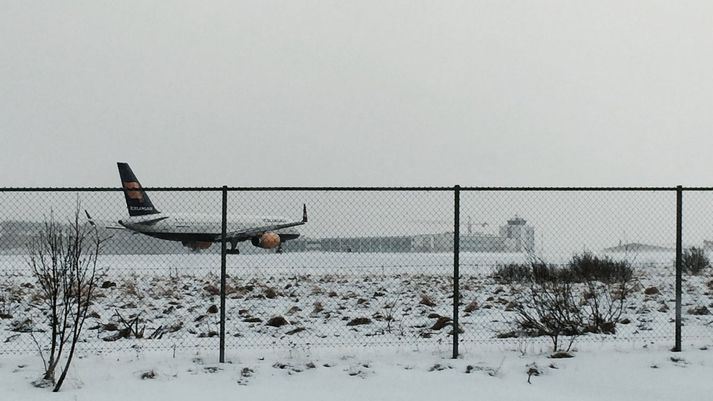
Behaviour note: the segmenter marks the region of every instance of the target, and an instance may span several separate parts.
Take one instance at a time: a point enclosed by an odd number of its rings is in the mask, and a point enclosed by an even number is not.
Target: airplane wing
[[[293,222],[289,223],[268,225],[256,227],[252,227],[242,230],[227,232],[226,235],[226,240],[230,241],[231,240],[243,241],[262,234],[266,232],[302,225],[307,224],[307,214],[306,205],[303,205],[303,217],[301,221]]]
[[[123,230],[127,228],[116,224],[112,222],[112,223],[102,220],[94,220],[92,216],[85,209],[85,215],[86,213],[88,223],[95,228],[109,229],[112,230]]]
[[[100,228],[112,230],[124,230],[127,228],[117,224],[113,222],[110,223],[105,221],[98,220],[94,220],[85,208],[85,213],[89,224],[96,228]],[[138,223],[146,225],[152,225],[160,221],[167,219],[170,216],[160,216],[153,218],[147,218],[138,222]]]

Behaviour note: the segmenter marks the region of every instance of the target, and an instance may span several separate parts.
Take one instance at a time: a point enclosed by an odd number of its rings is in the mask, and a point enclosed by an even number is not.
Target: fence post
[[[226,293],[226,242],[227,220],[227,186],[223,186],[222,191],[222,216],[221,239],[221,272],[220,295],[220,338],[219,363],[225,363],[225,323]]]
[[[454,268],[453,275],[453,347],[452,359],[456,359],[459,354],[458,348],[459,346],[459,303],[460,299],[459,288],[459,277],[460,229],[460,186],[456,185],[454,188],[454,226],[453,251],[454,255],[453,268]]]
[[[682,186],[678,185],[676,189],[677,197],[676,233],[676,282],[675,286],[676,296],[676,304],[675,311],[676,315],[675,322],[675,344],[672,351],[677,352],[681,352],[681,343],[682,311],[682,255],[683,251],[682,240]]]

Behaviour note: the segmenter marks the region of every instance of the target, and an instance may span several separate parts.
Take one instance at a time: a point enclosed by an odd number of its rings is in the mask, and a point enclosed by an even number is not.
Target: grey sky
[[[386,185],[712,185],[710,162],[713,138],[713,2],[706,1],[364,1],[217,1],[205,2],[93,1],[33,2],[0,0],[0,86],[1,186],[118,186],[115,161],[128,161],[147,186]]]

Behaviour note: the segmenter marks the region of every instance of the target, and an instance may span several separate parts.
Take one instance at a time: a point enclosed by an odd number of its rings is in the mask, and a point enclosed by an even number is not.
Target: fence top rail
[[[143,187],[147,191],[186,192],[217,192],[225,190],[232,192],[256,192],[279,191],[329,191],[334,192],[361,191],[366,192],[407,191],[439,192],[452,191],[457,188],[461,191],[496,191],[505,192],[510,191],[533,192],[604,192],[608,191],[613,192],[631,191],[630,192],[663,191],[713,191],[713,187],[681,187],[677,186],[667,187],[496,187],[480,186],[468,187],[455,186],[445,187],[370,187],[366,186],[360,187],[313,187],[297,186],[291,187],[287,186],[281,187],[234,187],[226,186],[224,187]],[[118,187],[0,187],[0,192],[121,192],[124,188]]]
[[[453,191],[455,187],[229,187],[143,187],[142,189],[146,191],[189,192],[219,192],[225,190],[232,192],[271,191]],[[120,187],[4,187],[0,187],[0,192],[120,192],[124,189]]]
[[[608,191],[613,192],[630,191],[634,192],[657,191],[675,191],[679,189],[676,185],[671,187],[461,187],[461,191],[501,191],[544,192],[553,192],[557,191],[564,192],[583,192],[600,191],[604,192]],[[693,189],[691,188],[681,188],[684,190]],[[713,188],[707,188],[707,190],[713,190]]]

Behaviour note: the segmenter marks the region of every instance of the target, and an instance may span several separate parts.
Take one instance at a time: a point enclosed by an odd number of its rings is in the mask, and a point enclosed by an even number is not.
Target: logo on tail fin
[[[126,196],[131,199],[135,200],[141,203],[145,202],[144,201],[144,196],[139,183],[137,182],[123,182],[123,187],[126,191]]]

